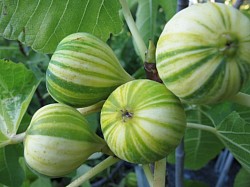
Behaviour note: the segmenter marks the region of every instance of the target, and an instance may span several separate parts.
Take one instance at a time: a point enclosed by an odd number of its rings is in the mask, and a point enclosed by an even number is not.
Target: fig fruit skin
[[[175,149],[180,142],[184,134],[186,125],[186,116],[182,104],[179,99],[162,84],[149,80],[140,79],[131,81],[120,86],[114,91],[112,93],[105,102],[101,111],[101,128],[105,139],[109,147],[116,156],[128,162],[140,164],[145,164],[157,161],[165,157]]]
[[[58,102],[66,104],[76,108],[89,106],[98,102],[106,99],[113,90],[120,85],[133,79],[123,68],[119,62],[112,49],[104,42],[92,34],[81,32],[83,33],[74,33],[64,38],[58,45],[49,63],[46,74],[46,83],[47,89],[52,98]]]
[[[237,94],[249,79],[250,67],[250,20],[238,10],[230,6],[220,3],[204,3],[193,5],[177,13],[166,25],[159,38],[156,49],[156,64],[159,75],[165,85],[184,102],[192,104],[215,104],[223,101]]]
[[[105,141],[94,133],[91,129],[87,121],[75,108],[62,104],[57,103],[44,106],[37,111],[32,118],[30,125],[27,130],[24,142],[24,157],[27,164],[30,168],[39,173],[51,177],[60,177],[70,173],[76,169],[87,160],[90,155],[101,150],[106,145]]]

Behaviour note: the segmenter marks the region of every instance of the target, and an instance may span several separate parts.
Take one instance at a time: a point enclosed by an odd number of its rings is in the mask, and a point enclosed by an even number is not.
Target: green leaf
[[[172,18],[176,13],[177,7],[177,1],[169,0],[158,0],[165,13],[166,17],[166,20],[168,20]]]
[[[35,91],[39,83],[32,72],[26,69],[24,65],[20,63],[18,64],[8,61],[0,60],[0,119],[0,147],[6,145],[13,135],[15,135],[17,131],[21,121],[25,113]]]
[[[205,183],[198,181],[190,180],[186,180],[184,181],[185,187],[209,187],[209,185]]]
[[[234,183],[234,187],[249,187],[250,185],[250,173],[248,172],[243,168],[241,169],[240,170],[236,176]]]
[[[140,34],[142,37],[147,46],[150,39],[153,41],[154,41],[155,30],[156,26],[155,24],[156,22],[156,18],[158,7],[158,0],[138,0],[138,8],[136,14],[136,24],[140,33]]]
[[[49,178],[43,177],[40,176],[37,180],[32,183],[31,183],[30,187],[52,187],[51,180]]]
[[[9,0],[2,0],[0,6],[1,15],[0,20],[0,35],[7,39],[15,40],[17,39],[26,45],[31,46],[34,50],[45,53],[52,53],[55,49],[57,45],[63,38],[72,33],[79,32],[89,32],[99,37],[105,41],[109,38],[110,33],[118,34],[122,28],[122,22],[119,16],[120,5],[117,0],[97,0],[93,1],[87,0],[76,0],[72,1],[50,0],[44,1],[32,0],[34,1],[26,0],[21,0],[17,1]]]
[[[250,137],[250,123],[248,123],[242,118],[240,116],[237,112],[233,112],[229,115],[218,125],[216,127],[218,134],[219,137],[226,147],[233,155],[244,168],[249,172],[250,172]]]
[[[214,158],[219,154],[223,147],[218,138],[213,134],[209,132],[204,131],[195,129],[187,129],[185,136],[184,142],[185,146],[185,168],[195,170],[197,170],[205,166],[210,160]]]
[[[185,168],[193,170],[197,170],[203,167],[212,159],[216,157],[224,146],[223,145],[220,141],[216,135],[210,132],[204,131],[200,129],[195,129],[187,128],[184,138],[185,161]],[[196,123],[205,125],[206,126],[212,126],[213,128],[213,124],[211,120],[207,117],[205,112],[204,112],[203,108],[199,107],[195,108],[191,108],[188,110],[186,112],[188,118],[188,122]],[[172,155],[168,158],[170,162],[174,162],[174,155]]]
[[[14,187],[21,186],[22,183],[24,179],[24,172],[18,161],[19,158],[22,154],[22,148],[19,143],[18,145],[9,145],[5,147],[0,149],[0,183],[4,184],[10,187]]]
[[[37,175],[29,169],[29,168],[25,161],[24,157],[20,157],[19,160],[20,165],[22,168],[23,169],[25,178],[22,186],[23,187],[28,185],[28,186],[38,178],[38,175]]]

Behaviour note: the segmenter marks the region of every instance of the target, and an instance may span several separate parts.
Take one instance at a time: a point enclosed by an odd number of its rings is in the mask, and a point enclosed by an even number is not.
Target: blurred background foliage
[[[51,55],[39,53],[29,47],[24,45],[20,41],[7,40],[1,37],[0,40],[0,59],[7,59],[17,63],[23,63],[28,69],[32,70],[37,77],[42,80],[36,91],[26,114],[23,119],[18,132],[23,132],[28,126],[32,116],[38,109],[47,104],[53,103],[54,101],[47,93],[45,82],[45,74]],[[121,187],[147,187],[147,183],[145,183],[145,177],[140,167],[124,162],[119,162],[118,164],[101,173],[90,182],[83,184],[82,187],[102,187],[110,187],[114,186]],[[136,78],[145,78],[145,73],[142,65],[143,63],[138,55],[130,31],[125,23],[121,32],[115,35],[111,35],[107,42],[114,51],[125,70]],[[102,160],[105,156],[101,154],[95,154],[83,165],[75,172],[63,178],[49,179],[43,176],[31,172],[24,162],[22,155],[22,152],[19,161],[24,171],[25,179],[21,187],[51,187],[57,187],[64,186],[78,176],[87,171]],[[153,7],[157,10],[154,13],[154,25],[151,32],[143,28],[143,25],[138,25],[139,29],[147,45],[149,39],[153,40],[155,44],[166,22],[175,14],[177,6],[177,1],[167,0],[169,1],[159,0],[161,6]],[[212,160],[207,166],[195,172],[187,170],[186,174],[186,178],[191,180],[186,180],[186,186],[198,187],[201,186],[210,186],[208,185],[214,182],[209,180],[205,175],[209,172],[216,174],[212,170],[210,166],[215,164],[215,160]],[[143,0],[128,0],[132,14],[135,20],[141,19],[145,19],[145,14],[140,17],[143,13],[143,6],[148,6],[143,4]],[[93,131],[97,131],[97,134],[101,135],[99,127],[99,113],[88,115],[87,117],[93,127]],[[242,12],[250,18],[250,0],[245,0],[240,9]],[[241,167],[237,163],[234,164],[235,170],[230,174],[234,177]],[[168,164],[168,175],[173,177],[173,165]],[[229,4],[234,4],[236,0],[227,0],[225,1],[220,1]],[[247,175],[243,170],[237,179],[238,181],[243,182],[238,178]],[[229,180],[228,187],[232,186],[233,184],[232,180]],[[203,182],[192,181],[194,178]],[[216,176],[210,176],[212,181]],[[193,3],[204,1],[198,1],[193,0]],[[169,186],[174,186],[170,182]]]

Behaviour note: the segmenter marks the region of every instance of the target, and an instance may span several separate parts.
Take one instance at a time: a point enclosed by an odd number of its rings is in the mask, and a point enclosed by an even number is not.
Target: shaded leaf
[[[39,178],[32,183],[31,183],[30,187],[52,187],[51,180],[49,178],[43,177],[40,176]]]
[[[24,157],[20,157],[19,160],[20,165],[22,168],[24,172],[24,180],[22,186],[22,187],[31,186],[29,185],[38,179],[38,175],[37,175],[30,170],[25,161]]]
[[[36,0],[33,1],[25,0],[14,1],[10,0],[2,0],[0,6],[1,15],[0,20],[0,34],[7,39],[15,40],[17,39],[22,42],[31,47],[37,51],[45,53],[52,53],[55,49],[57,45],[63,38],[72,33],[79,32],[89,32],[99,37],[105,41],[109,38],[110,33],[116,34],[120,32],[122,27],[122,23],[119,16],[119,12],[120,6],[117,0],[98,0],[94,1],[86,0],[76,0],[72,1],[66,0],[65,1],[57,0],[42,1]]]
[[[198,181],[190,180],[186,180],[184,181],[185,187],[209,187],[209,185],[205,183]]]
[[[197,170],[205,166],[210,160],[214,158],[219,154],[223,147],[218,138],[213,134],[209,132],[204,131],[195,129],[187,129],[184,141],[185,147],[185,168],[191,169],[193,170]]]
[[[35,77],[33,73],[27,69],[26,69],[24,65],[20,63],[18,64],[8,61],[0,60],[0,119],[0,146],[5,145],[10,138],[15,135],[17,131],[21,121],[25,113],[39,82]]]
[[[243,119],[240,116],[237,112],[233,112],[225,118],[223,122],[216,126],[217,131],[220,138],[226,147],[246,170],[250,173],[250,137],[250,123],[248,123]]]
[[[156,18],[158,7],[158,0],[138,0],[138,8],[136,14],[136,24],[140,33],[147,47],[148,46],[149,39],[150,40],[154,41],[155,30],[156,26]]]
[[[166,20],[168,20],[172,18],[176,13],[177,9],[177,1],[169,0],[158,0],[159,2],[159,3],[164,10],[166,16]]]
[[[187,128],[184,138],[185,161],[185,168],[195,170],[197,170],[205,166],[209,161],[217,156],[220,152],[224,146],[223,145],[215,134],[199,129],[195,129]],[[212,121],[208,118],[206,114],[201,107],[197,107],[193,108],[192,107],[188,109],[187,109],[186,113],[188,122],[201,124],[214,127]],[[173,163],[175,159],[173,153],[168,159],[169,161]]]
[[[248,172],[243,168],[238,172],[238,174],[236,176],[234,183],[234,187],[249,187],[250,185],[250,173]]]
[[[17,145],[9,145],[5,147],[0,149],[0,183],[4,184],[10,187],[14,187],[21,186],[22,183],[24,179],[24,172],[21,167],[18,161],[18,159],[22,154],[22,148],[19,144]]]

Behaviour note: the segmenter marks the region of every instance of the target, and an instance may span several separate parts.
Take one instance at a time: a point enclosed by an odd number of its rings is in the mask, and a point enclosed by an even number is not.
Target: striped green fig
[[[131,81],[120,86],[114,91],[112,93],[105,102],[101,111],[101,128],[105,139],[109,147],[116,156],[128,162],[143,164],[154,162],[165,157],[176,148],[185,133],[186,121],[185,112],[179,99],[162,84],[154,81],[140,79]]]
[[[101,150],[106,144],[104,140],[91,131],[88,123],[85,119],[76,109],[66,105],[57,103],[48,105],[41,108],[35,113],[27,130],[24,142],[24,155],[26,162],[31,168],[40,173],[52,177],[62,176],[71,172],[81,165],[90,155]]]
[[[66,37],[58,44],[57,48],[51,58],[46,74],[46,83],[48,91],[53,98],[58,102],[66,104],[75,107],[85,107],[96,103],[107,98],[114,89],[120,85],[133,79],[123,68],[112,50],[107,44],[95,36],[87,33],[75,33]]]
[[[171,91],[185,102],[193,104],[209,104],[221,102],[237,94],[249,77],[250,67],[250,20],[238,10],[230,6],[220,3],[206,3],[202,4],[195,4],[177,13],[166,25],[158,41],[156,49],[156,59],[157,69],[160,77],[166,86]]]

